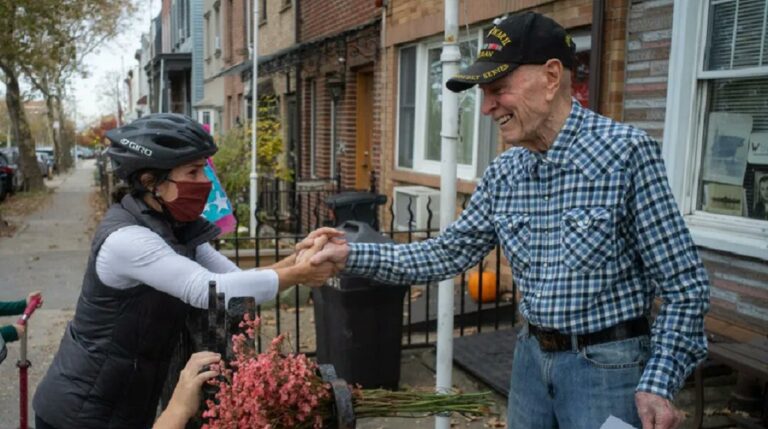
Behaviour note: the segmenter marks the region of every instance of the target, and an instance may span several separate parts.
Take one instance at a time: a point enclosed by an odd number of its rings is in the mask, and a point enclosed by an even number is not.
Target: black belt
[[[620,323],[611,327],[596,332],[579,335],[575,335],[578,349],[592,345],[621,340],[650,334],[650,330],[648,322],[645,316]],[[572,335],[561,333],[555,330],[538,327],[532,324],[528,324],[529,334],[537,338],[541,350],[547,352],[552,352],[572,350]]]

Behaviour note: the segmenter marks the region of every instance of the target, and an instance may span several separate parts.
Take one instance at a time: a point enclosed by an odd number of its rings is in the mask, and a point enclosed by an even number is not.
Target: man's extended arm
[[[450,278],[466,270],[479,262],[498,242],[492,216],[492,203],[487,188],[487,183],[493,183],[493,168],[490,168],[472,196],[470,202],[457,221],[452,224],[440,235],[432,239],[407,244],[329,243],[324,250],[313,257],[312,262],[318,264],[329,259],[334,262],[347,273],[369,277],[385,283],[400,284],[418,284]]]

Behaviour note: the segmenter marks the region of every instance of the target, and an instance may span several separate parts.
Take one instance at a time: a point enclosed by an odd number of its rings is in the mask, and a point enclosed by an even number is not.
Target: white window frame
[[[720,71],[703,71],[703,60],[706,47],[706,27],[710,2],[699,0],[675,0],[674,5],[671,52],[670,56],[666,115],[662,153],[668,171],[673,173],[669,175],[669,181],[681,211],[690,230],[695,243],[700,246],[746,256],[768,260],[768,222],[741,217],[713,214],[696,209],[703,141],[706,92],[706,82],[701,78],[768,76],[768,67],[752,68],[724,73]]]
[[[398,165],[399,155],[399,132],[396,132],[394,167],[398,170],[413,171],[435,175],[439,175],[441,162],[425,159],[425,148],[428,132],[427,125],[427,105],[428,99],[426,90],[428,83],[427,63],[429,50],[442,47],[442,39],[431,39],[417,44],[404,45],[400,48],[416,47],[416,87],[414,130],[413,167],[410,168]],[[457,177],[461,179],[476,181],[482,173],[477,171],[480,150],[479,137],[480,120],[481,116],[480,107],[482,96],[477,86],[467,91],[475,91],[477,101],[474,116],[475,124],[471,138],[473,142],[472,155],[472,164],[465,164],[457,163]],[[482,27],[470,31],[470,35],[460,37],[459,43],[474,39],[479,47],[484,35]],[[398,109],[396,122],[398,131],[400,125],[399,108]],[[400,102],[400,96],[398,91],[397,97],[398,108]],[[398,71],[398,81],[401,75]]]

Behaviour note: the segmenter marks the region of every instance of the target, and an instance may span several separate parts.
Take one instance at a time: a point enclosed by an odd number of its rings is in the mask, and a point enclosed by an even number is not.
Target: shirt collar
[[[527,170],[530,174],[535,168],[538,163],[551,163],[563,168],[570,166],[570,148],[577,139],[585,115],[585,111],[576,99],[572,99],[572,104],[570,113],[551,147],[545,153],[536,152],[525,150],[524,162]]]

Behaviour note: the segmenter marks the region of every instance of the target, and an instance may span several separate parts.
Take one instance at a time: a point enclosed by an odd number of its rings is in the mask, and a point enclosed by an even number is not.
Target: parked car
[[[51,178],[53,171],[53,165],[54,161],[52,157],[51,157],[45,152],[36,151],[36,156],[41,173],[44,178]]]
[[[0,149],[0,155],[4,156],[6,162],[8,167],[13,170],[12,185],[12,192],[18,192],[22,190],[24,183],[24,177],[19,166],[19,154],[18,147],[4,147]]]
[[[50,178],[56,171],[55,161],[54,154],[54,149],[51,147],[36,147],[36,153],[45,155],[44,158],[47,164],[47,171],[43,176]]]
[[[79,159],[91,159],[95,157],[95,153],[93,149],[87,147],[81,146],[77,146],[71,150],[74,157],[75,153]]]
[[[19,179],[15,179],[18,174],[18,170],[10,162],[8,158],[4,153],[0,153],[0,201],[4,200],[8,194],[15,192],[15,182]]]

